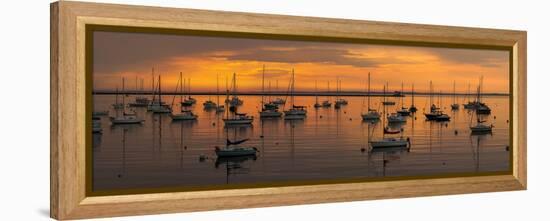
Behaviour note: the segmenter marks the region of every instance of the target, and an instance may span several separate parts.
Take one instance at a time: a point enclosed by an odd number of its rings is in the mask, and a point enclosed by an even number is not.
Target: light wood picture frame
[[[51,87],[50,196],[50,214],[53,219],[72,219],[213,210],[319,203],[473,193],[520,190],[527,189],[527,63],[527,33],[522,31],[381,22],[244,13],[153,7],[59,1],[50,5],[51,34],[50,83]],[[399,180],[381,180],[370,182],[351,182],[302,185],[208,190],[99,196],[90,196],[86,190],[90,182],[86,166],[87,158],[86,146],[90,144],[89,137],[91,112],[87,109],[90,79],[86,74],[86,29],[87,25],[121,26],[126,27],[242,33],[277,36],[305,36],[313,39],[318,38],[373,41],[425,46],[440,45],[480,48],[491,47],[510,48],[511,139],[511,172],[507,174]]]

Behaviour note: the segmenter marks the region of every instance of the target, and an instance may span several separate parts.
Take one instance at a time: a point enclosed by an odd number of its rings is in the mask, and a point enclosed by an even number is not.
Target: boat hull
[[[389,148],[402,147],[406,147],[408,146],[408,142],[405,140],[395,140],[393,141],[381,140],[379,141],[371,141],[370,144],[373,149],[376,148]]]
[[[240,148],[220,149],[216,149],[215,152],[218,158],[219,157],[221,158],[226,157],[231,157],[250,156],[255,156],[257,152],[257,151],[255,148],[251,147],[242,147],[244,148]]]

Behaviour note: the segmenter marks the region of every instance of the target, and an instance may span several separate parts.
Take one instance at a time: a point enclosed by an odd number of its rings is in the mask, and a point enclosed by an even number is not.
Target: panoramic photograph
[[[479,175],[510,171],[510,54],[508,50],[455,48],[316,41],[280,40],[255,38],[106,31],[93,31],[92,87],[92,192],[150,190],[168,188],[231,188],[246,185],[287,185],[346,181],[449,176]]]

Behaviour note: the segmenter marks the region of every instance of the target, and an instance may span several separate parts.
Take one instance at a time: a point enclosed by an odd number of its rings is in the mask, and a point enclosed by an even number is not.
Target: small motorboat
[[[417,112],[418,109],[413,105],[412,104],[409,108],[409,112],[413,113]]]
[[[363,120],[369,121],[370,120],[379,120],[380,118],[380,113],[373,109],[369,109],[368,112],[361,115]]]
[[[284,99],[280,98],[276,98],[271,102],[274,104],[281,105],[286,103],[286,101]]]
[[[173,121],[181,120],[195,120],[199,117],[198,116],[194,114],[191,110],[182,110],[181,113],[176,113],[178,114],[171,113],[170,115]]]
[[[372,148],[382,148],[401,147],[408,147],[406,146],[410,145],[410,140],[409,138],[405,139],[403,137],[397,138],[392,138],[384,138],[380,140],[376,140],[372,141],[369,142]]]
[[[477,114],[481,114],[486,115],[491,114],[491,110],[486,104],[482,103],[480,103],[480,105],[476,108],[476,112]]]
[[[403,116],[397,113],[391,113],[391,114],[387,116],[388,123],[399,123],[406,122],[406,118]]]
[[[307,113],[307,111],[304,106],[292,106],[294,107],[286,111],[284,111],[285,116],[290,115],[306,115]]]
[[[458,110],[459,108],[459,104],[452,104],[451,107],[452,110]]]
[[[282,112],[281,112],[276,109],[265,109],[260,112],[260,117],[263,118],[277,118],[282,116]]]
[[[481,134],[492,133],[492,131],[493,125],[486,125],[481,122],[478,122],[478,124],[474,126],[470,127],[472,135],[473,134]]]
[[[123,115],[114,117],[110,117],[112,124],[140,124],[145,121],[139,118],[134,114],[128,114],[124,113]]]
[[[151,112],[156,113],[170,113],[172,112],[171,108],[167,105],[153,105],[155,106],[150,106],[150,108],[149,108]]]
[[[210,100],[206,100],[208,101],[203,102],[203,105],[204,109],[211,110],[209,109],[213,109],[217,107],[217,104],[214,102]]]
[[[331,105],[332,105],[330,101],[326,100],[324,101],[323,101],[321,105],[323,106],[321,107],[328,108],[326,107],[331,107]]]
[[[253,117],[251,116],[247,116],[247,114],[245,113],[235,113],[233,117],[223,119],[225,125],[245,125],[252,124],[253,120]]]
[[[410,110],[405,107],[403,107],[399,110],[397,110],[397,114],[401,115],[402,116],[410,116],[411,112]]]

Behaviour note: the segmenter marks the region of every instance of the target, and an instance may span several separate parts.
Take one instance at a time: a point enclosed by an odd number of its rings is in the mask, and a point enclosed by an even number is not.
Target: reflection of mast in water
[[[180,167],[183,168],[183,157],[184,141],[184,122],[180,122],[180,153]]]
[[[339,134],[340,120],[340,109],[335,109],[336,113],[336,136],[337,138]]]
[[[216,162],[215,163],[215,168],[219,168],[220,165],[225,164],[225,169],[226,181],[225,179],[226,184],[230,184],[230,176],[233,175],[244,174],[248,174],[251,170],[242,166],[242,163],[247,162],[245,161],[251,160],[255,161],[256,160],[256,156],[243,156],[241,157],[235,157],[217,158]]]
[[[290,135],[290,144],[291,150],[290,148],[291,160],[291,164],[292,168],[294,167],[295,149],[295,122],[293,121],[291,122]]]
[[[124,128],[123,127],[122,140],[122,160],[121,171],[119,175],[118,173],[118,177],[121,178],[125,173],[126,159],[125,157],[126,153],[126,133],[128,129]]]
[[[471,137],[475,137],[477,142],[477,144],[475,150],[474,149],[472,141],[472,140],[470,137],[470,142],[472,149],[472,156],[474,161],[475,168],[475,172],[479,172],[479,168],[480,166],[479,162],[480,156],[480,142],[481,136],[479,135],[472,135]]]

